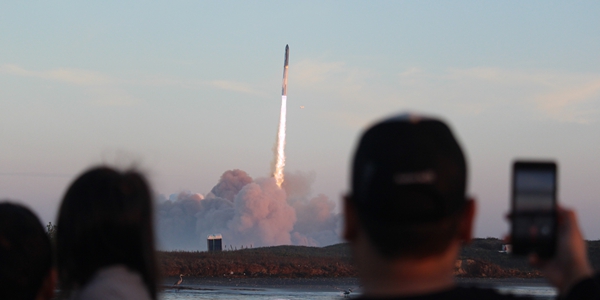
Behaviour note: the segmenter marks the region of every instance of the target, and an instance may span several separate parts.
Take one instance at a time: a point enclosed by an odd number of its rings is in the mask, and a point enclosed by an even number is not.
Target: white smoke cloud
[[[277,186],[274,178],[258,180],[245,186],[235,198],[234,205],[235,209],[235,213],[234,217],[229,224],[230,233],[235,241],[244,245],[252,244],[259,246],[264,246],[290,244],[291,240],[290,233],[293,228],[296,221],[296,215],[294,210],[286,201],[286,192]]]
[[[322,194],[320,194],[316,197],[312,198],[308,201],[298,201],[294,203],[294,207],[298,220],[294,227],[295,238],[306,237],[306,240],[295,240],[294,244],[310,246],[317,246],[331,244],[331,241],[339,240],[339,224],[340,214],[334,215],[335,203]]]
[[[324,246],[340,242],[339,231],[341,222],[339,214],[335,214],[335,203],[322,194],[312,197],[311,187],[315,179],[314,174],[297,172],[288,174],[281,189],[276,184],[274,178],[261,178],[254,180],[243,170],[231,170],[224,173],[217,184],[205,197],[201,194],[194,194],[188,191],[170,195],[168,200],[163,195],[159,196],[157,210],[159,246],[165,250],[206,250],[206,237],[210,234],[223,234],[223,244],[239,248],[251,246],[269,246],[287,244],[314,246]]]
[[[292,241],[294,245],[317,246],[324,246],[340,242],[341,216],[334,213],[336,203],[323,194],[319,194],[315,197],[311,197],[312,192],[311,187],[316,178],[315,174],[309,173],[296,172],[286,174],[286,180],[283,185],[288,195],[287,200],[296,212],[297,220],[292,233]]]
[[[233,202],[224,198],[216,197],[212,198],[207,198],[201,202],[201,210],[195,215],[196,217],[195,231],[196,236],[195,240],[201,245],[200,249],[204,249],[206,241],[205,240],[208,235],[215,234],[224,234],[226,243],[232,244],[228,234],[228,223],[233,219],[235,212]],[[191,249],[195,250],[199,249],[197,246]]]
[[[237,195],[244,186],[254,181],[247,173],[241,170],[233,170],[227,171],[222,175],[220,180],[218,184],[211,190],[211,193],[218,197],[221,197],[233,201],[235,196]]]
[[[157,219],[157,231],[160,241],[165,245],[173,245],[166,248],[171,250],[178,249],[192,249],[197,247],[196,239],[196,227],[197,219],[196,215],[202,208],[201,202],[203,199],[202,195],[196,194],[192,194],[188,192],[183,192],[179,194],[172,194],[167,201],[160,202],[156,211]]]

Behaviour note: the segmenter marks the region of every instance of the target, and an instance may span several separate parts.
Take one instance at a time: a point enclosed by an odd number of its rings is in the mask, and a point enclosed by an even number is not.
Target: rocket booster
[[[281,188],[282,184],[284,181],[285,152],[286,126],[286,113],[287,91],[287,79],[288,75],[289,55],[289,47],[290,46],[286,45],[285,49],[283,77],[282,90],[281,103],[281,107],[279,127],[277,137],[277,141],[275,151],[275,163],[273,173],[275,180],[277,185]]]
[[[285,48],[284,65],[283,75],[282,92],[282,96],[287,96],[287,80],[288,74],[289,54],[289,47],[287,44]]]

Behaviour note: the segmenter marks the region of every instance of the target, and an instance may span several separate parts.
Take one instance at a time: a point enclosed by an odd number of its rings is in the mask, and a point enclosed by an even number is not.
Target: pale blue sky
[[[509,168],[514,157],[551,158],[558,159],[561,202],[579,209],[586,238],[599,239],[600,150],[600,3],[593,1],[444,1],[327,1],[263,1],[165,2],[161,3],[106,1],[94,4],[71,1],[0,2],[0,198],[19,199],[32,207],[46,222],[54,219],[60,197],[73,176],[93,163],[139,161],[148,172],[157,192],[166,195],[184,190],[207,194],[225,170],[240,168],[254,177],[268,177],[279,116],[281,76],[285,44],[290,44],[288,103],[287,171],[315,172],[317,178],[312,191],[336,199],[347,190],[347,173],[352,148],[362,128],[377,118],[407,110],[443,116],[451,123],[470,159],[470,193],[479,198],[478,236],[500,236],[508,230],[502,216],[508,208]]]

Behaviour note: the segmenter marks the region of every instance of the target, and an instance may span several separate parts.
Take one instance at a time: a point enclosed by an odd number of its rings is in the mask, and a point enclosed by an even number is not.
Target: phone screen
[[[551,256],[554,252],[556,240],[556,188],[557,184],[556,171],[556,164],[552,163],[526,162],[516,162],[513,171],[513,193],[512,232],[513,252],[516,254],[528,254],[532,252],[536,252],[541,256]]]

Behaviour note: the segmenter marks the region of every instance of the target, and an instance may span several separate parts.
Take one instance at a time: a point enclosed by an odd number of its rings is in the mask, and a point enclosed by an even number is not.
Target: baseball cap
[[[402,114],[381,121],[367,129],[362,136],[354,156],[352,170],[352,198],[359,210],[359,216],[383,228],[437,221],[460,210],[466,202],[465,194],[466,188],[466,162],[461,148],[447,125],[442,121],[434,118],[410,114]]]

